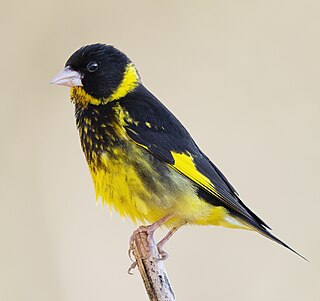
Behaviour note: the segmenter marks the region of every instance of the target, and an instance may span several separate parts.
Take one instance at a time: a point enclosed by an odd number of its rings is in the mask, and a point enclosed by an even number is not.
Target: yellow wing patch
[[[172,166],[176,170],[186,176],[206,191],[210,193],[217,198],[223,203],[237,211],[250,218],[250,215],[239,205],[231,200],[228,199],[219,193],[213,184],[208,178],[198,171],[195,165],[192,157],[190,154],[171,152],[175,162]]]
[[[190,154],[171,152],[171,156],[172,155],[174,159],[174,163],[172,166],[174,169],[185,175],[201,187],[217,196],[219,196],[219,195],[215,188],[213,184],[208,178],[198,171],[195,165],[192,157]]]
[[[195,183],[207,191],[221,200],[225,200],[217,191],[210,179],[198,171],[194,163],[193,158],[190,154],[186,153],[182,153],[170,152],[174,159],[174,164],[170,166],[177,171],[183,174]],[[196,224],[203,225],[218,225],[230,228],[234,228],[251,229],[236,218],[229,215],[228,210],[222,206],[211,206],[207,207],[210,208],[210,214],[203,218],[199,218],[196,222]]]

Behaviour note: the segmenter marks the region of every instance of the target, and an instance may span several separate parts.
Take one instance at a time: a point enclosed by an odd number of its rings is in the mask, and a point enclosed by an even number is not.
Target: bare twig
[[[160,256],[152,234],[141,231],[134,236],[133,241],[132,247],[134,256],[141,276],[143,280],[146,290],[151,301],[175,301],[175,297],[172,289],[167,275],[165,269],[163,261],[159,260]]]

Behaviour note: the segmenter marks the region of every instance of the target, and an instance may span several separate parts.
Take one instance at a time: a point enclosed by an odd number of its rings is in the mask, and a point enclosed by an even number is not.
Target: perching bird
[[[79,130],[81,145],[85,155],[94,184],[96,196],[119,212],[121,216],[128,216],[134,221],[153,223],[152,231],[162,224],[172,229],[158,246],[161,255],[165,258],[166,254],[163,250],[163,244],[183,224],[198,225],[211,225],[245,229],[256,231],[296,253],[295,251],[268,231],[269,227],[240,200],[237,192],[222,173],[198,147],[188,132],[175,116],[143,85],[136,67],[125,54],[112,46],[101,44],[95,44],[82,47],[69,58],[63,70],[50,83],[71,87],[71,99],[75,106],[76,123]]]

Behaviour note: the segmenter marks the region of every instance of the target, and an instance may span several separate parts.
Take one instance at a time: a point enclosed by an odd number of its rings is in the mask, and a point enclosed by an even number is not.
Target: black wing
[[[252,225],[261,228],[261,226],[269,228],[265,223],[248,208],[244,204],[239,198],[237,192],[222,173],[208,158],[198,147],[188,132],[172,113],[147,90],[142,85],[134,92],[121,101],[121,105],[126,109],[132,119],[137,122],[131,123],[126,126],[127,133],[137,144],[143,147],[164,162],[193,181],[207,196],[205,200],[215,205],[218,201],[229,210],[236,215],[243,218]]]

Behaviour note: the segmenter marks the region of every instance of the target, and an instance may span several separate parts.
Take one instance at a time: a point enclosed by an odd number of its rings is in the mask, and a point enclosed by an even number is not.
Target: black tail
[[[266,229],[261,225],[257,223],[250,220],[244,220],[242,217],[242,221],[251,228],[256,231],[262,235],[275,242],[279,244],[288,249],[303,259],[309,262],[310,261],[297,252],[285,243],[272,234]]]

